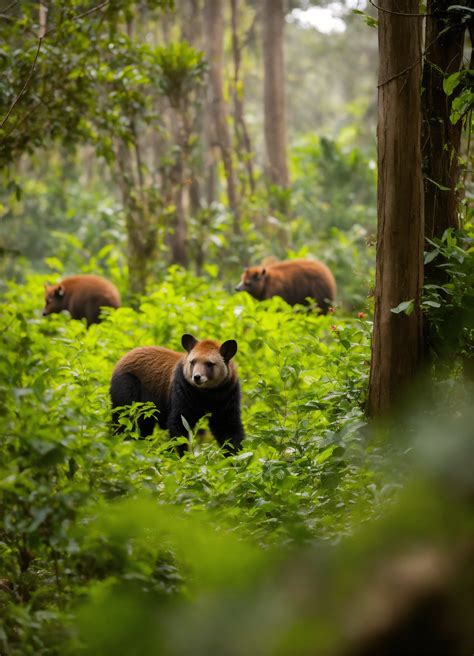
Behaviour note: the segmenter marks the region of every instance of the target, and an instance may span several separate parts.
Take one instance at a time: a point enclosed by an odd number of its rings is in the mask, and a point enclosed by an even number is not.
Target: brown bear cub
[[[209,427],[220,446],[224,446],[226,453],[235,453],[240,449],[244,434],[240,409],[240,387],[235,365],[231,360],[237,351],[237,341],[227,340],[221,345],[212,340],[199,341],[191,335],[184,334],[181,341],[186,354],[155,346],[138,347],[125,354],[118,362],[113,372],[110,389],[112,408],[129,405],[135,402],[153,402],[159,411],[158,423],[161,428],[168,429],[170,437],[187,437],[188,433],[183,421],[182,416],[192,429],[205,414],[210,414]],[[156,423],[155,418],[140,418],[139,429],[142,436],[150,435]],[[117,426],[119,412],[114,411],[113,422]],[[182,455],[187,448],[181,444],[177,451]]]
[[[277,262],[271,262],[265,266],[258,266],[247,268],[242,275],[240,283],[235,287],[236,291],[246,291],[258,300],[265,300],[275,296],[281,296],[289,305],[302,304],[308,304],[307,298],[313,299],[318,305],[322,314],[326,314],[334,301],[336,294],[336,283],[333,275],[327,266],[318,261],[298,259]]]
[[[87,318],[87,327],[100,321],[100,307],[105,306],[116,308],[120,307],[121,302],[120,295],[116,287],[109,281],[101,277],[93,275],[78,275],[65,278],[58,284],[49,286],[45,284],[45,306],[43,312],[43,316],[67,310],[73,319]]]

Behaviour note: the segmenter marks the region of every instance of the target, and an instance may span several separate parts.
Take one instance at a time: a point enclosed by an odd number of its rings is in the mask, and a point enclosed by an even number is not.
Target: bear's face
[[[183,365],[183,371],[185,379],[193,386],[206,389],[218,387],[227,381],[230,375],[228,363],[237,351],[237,342],[234,340],[228,340],[221,345],[211,340],[206,340],[198,341],[193,336],[185,334],[182,338],[182,344],[187,352]]]
[[[262,267],[251,267],[246,269],[242,275],[240,283],[235,288],[236,291],[246,291],[251,294],[255,298],[261,300],[263,296],[265,285],[266,270]]]
[[[45,306],[43,310],[43,316],[46,316],[52,313],[57,313],[61,312],[64,308],[64,287],[60,284],[49,286],[45,284]]]

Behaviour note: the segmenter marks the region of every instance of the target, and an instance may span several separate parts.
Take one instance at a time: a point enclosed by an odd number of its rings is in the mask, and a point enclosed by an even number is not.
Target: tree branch
[[[34,72],[43,40],[42,37],[38,39],[38,45],[34,60],[31,67],[27,78],[21,90],[14,100],[7,113],[0,124],[0,130],[4,126],[8,119],[11,113],[25,91],[30,82]]]
[[[377,85],[377,89],[396,79],[400,77],[411,70],[421,62],[423,58],[423,55],[419,58],[412,64],[401,71],[397,73],[383,81],[378,84]]]
[[[4,9],[3,10],[2,14],[7,14],[17,3],[18,0],[14,0]]]
[[[53,32],[57,30],[59,26],[55,26],[46,31],[45,30],[45,25],[46,17],[43,13],[40,28],[40,36],[38,40],[38,44],[36,53],[31,67],[29,73],[21,90],[14,100],[7,113],[0,123],[0,128],[1,130],[9,118],[13,110],[21,98],[30,83],[32,77],[35,70],[40,51],[44,38]],[[110,0],[103,0],[102,2],[86,11],[73,17],[71,20],[75,21],[85,17],[105,7],[109,4]],[[9,20],[13,17],[1,14],[0,16]],[[12,8],[17,3],[15,2],[10,5],[6,8],[8,9]]]
[[[413,64],[383,81],[378,84],[377,89],[384,85],[401,76],[412,69],[424,59],[433,45],[439,39],[447,32],[452,28],[447,27],[437,34],[437,36],[427,45],[425,45],[425,48],[420,57]],[[394,13],[393,11],[389,13]],[[429,13],[425,15],[430,15]]]
[[[110,0],[103,0],[102,2],[86,11],[73,17],[69,20],[75,21],[85,17],[92,14],[110,4]],[[46,36],[57,30],[60,26],[60,24],[49,29],[45,34]]]

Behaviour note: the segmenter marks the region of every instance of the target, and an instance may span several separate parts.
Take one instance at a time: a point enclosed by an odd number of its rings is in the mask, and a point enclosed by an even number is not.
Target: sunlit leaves
[[[151,55],[153,61],[158,65],[160,74],[158,79],[161,91],[169,100],[173,107],[179,108],[182,103],[186,103],[190,94],[203,82],[203,77],[206,67],[203,53],[198,51],[187,43],[183,41],[156,48]]]
[[[467,115],[472,109],[474,105],[474,92],[472,91],[474,75],[474,70],[465,69],[447,76],[443,81],[443,88],[447,96],[452,96],[455,92],[455,96],[452,101],[450,121],[454,124]]]

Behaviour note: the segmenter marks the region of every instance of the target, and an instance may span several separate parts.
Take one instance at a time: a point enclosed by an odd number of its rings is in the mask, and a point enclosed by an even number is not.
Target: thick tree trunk
[[[271,183],[283,187],[288,186],[289,181],[287,161],[287,130],[285,84],[285,69],[283,35],[285,14],[283,0],[262,0],[262,23],[264,70],[264,126],[267,161],[267,175]]]
[[[219,146],[224,167],[227,184],[227,193],[229,205],[234,217],[234,231],[237,235],[240,231],[239,207],[231,149],[231,142],[227,122],[227,115],[223,87],[224,56],[223,45],[224,30],[223,21],[223,0],[205,0],[204,7],[204,20],[206,36],[206,49],[209,66],[209,76],[211,95],[210,112],[214,125],[214,133],[215,143]]]
[[[422,319],[420,303],[423,280],[423,237],[424,223],[420,133],[421,129],[421,98],[422,24],[420,18],[400,14],[413,14],[417,4],[412,0],[379,0],[379,49],[378,184],[378,224],[374,327],[368,403],[368,414],[378,415],[391,410],[403,389],[415,376],[420,368],[422,356]],[[390,311],[402,302],[413,300],[413,310],[409,317],[403,312],[396,314]]]
[[[448,97],[443,90],[443,77],[459,70],[462,62],[464,40],[465,24],[460,24],[458,17],[455,24],[447,11],[448,7],[453,4],[451,0],[428,0],[427,9],[422,103],[423,111],[422,146],[425,195],[425,238],[441,237],[446,229],[458,227],[458,195],[456,189],[459,173],[459,165],[458,158],[461,138],[462,122],[452,126],[450,119],[453,96]]]

